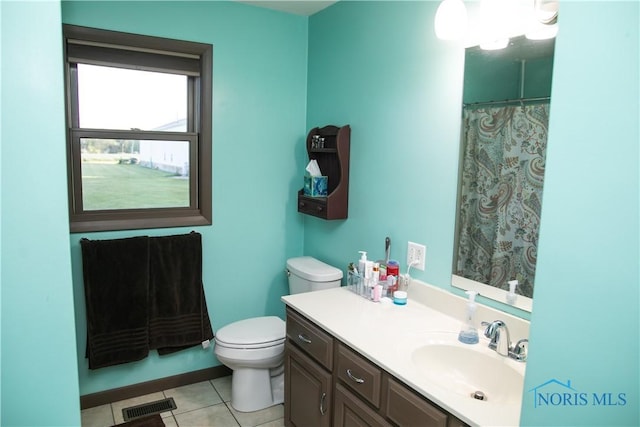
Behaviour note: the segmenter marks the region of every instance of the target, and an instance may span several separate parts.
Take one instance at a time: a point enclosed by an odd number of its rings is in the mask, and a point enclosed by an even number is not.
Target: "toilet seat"
[[[218,345],[229,348],[244,349],[256,349],[272,347],[281,345],[285,342],[286,329],[286,325],[284,321],[278,317],[274,316],[266,316],[241,320],[225,326],[217,331],[215,338],[216,345]]]

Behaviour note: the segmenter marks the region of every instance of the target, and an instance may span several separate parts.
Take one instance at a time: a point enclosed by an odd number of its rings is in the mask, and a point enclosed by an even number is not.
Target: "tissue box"
[[[312,197],[327,197],[327,190],[328,176],[311,176],[305,173],[304,180],[304,189],[303,191],[304,195]]]

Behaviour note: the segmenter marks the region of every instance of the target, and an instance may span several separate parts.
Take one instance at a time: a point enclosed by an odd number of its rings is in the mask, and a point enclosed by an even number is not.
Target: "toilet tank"
[[[291,294],[321,290],[340,286],[343,275],[342,271],[339,269],[324,263],[310,256],[302,256],[288,259],[286,263],[289,283],[289,290]]]

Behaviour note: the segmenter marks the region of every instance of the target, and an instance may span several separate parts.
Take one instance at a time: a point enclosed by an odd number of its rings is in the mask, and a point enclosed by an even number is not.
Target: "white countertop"
[[[458,334],[465,305],[464,299],[438,288],[414,280],[409,290],[409,300],[406,306],[382,303],[375,303],[353,293],[343,287],[321,291],[284,296],[282,300],[289,306],[307,317],[335,337],[356,350],[389,373],[398,378],[433,402],[470,425],[519,426],[521,403],[521,396],[515,396],[509,405],[476,400],[440,386],[421,374],[412,362],[412,352],[423,345],[427,336],[435,333]],[[528,338],[529,326],[527,321],[479,304],[477,321],[503,319],[509,327],[512,339]],[[503,358],[487,347],[488,340],[482,336],[476,349],[493,357]],[[512,364],[524,374],[525,364],[504,358],[504,363]]]

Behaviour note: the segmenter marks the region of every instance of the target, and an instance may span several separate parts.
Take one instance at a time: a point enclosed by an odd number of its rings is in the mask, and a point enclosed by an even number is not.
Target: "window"
[[[206,44],[64,25],[66,78],[68,178],[71,232],[79,232],[202,225],[211,225],[212,149],[212,45]]]

